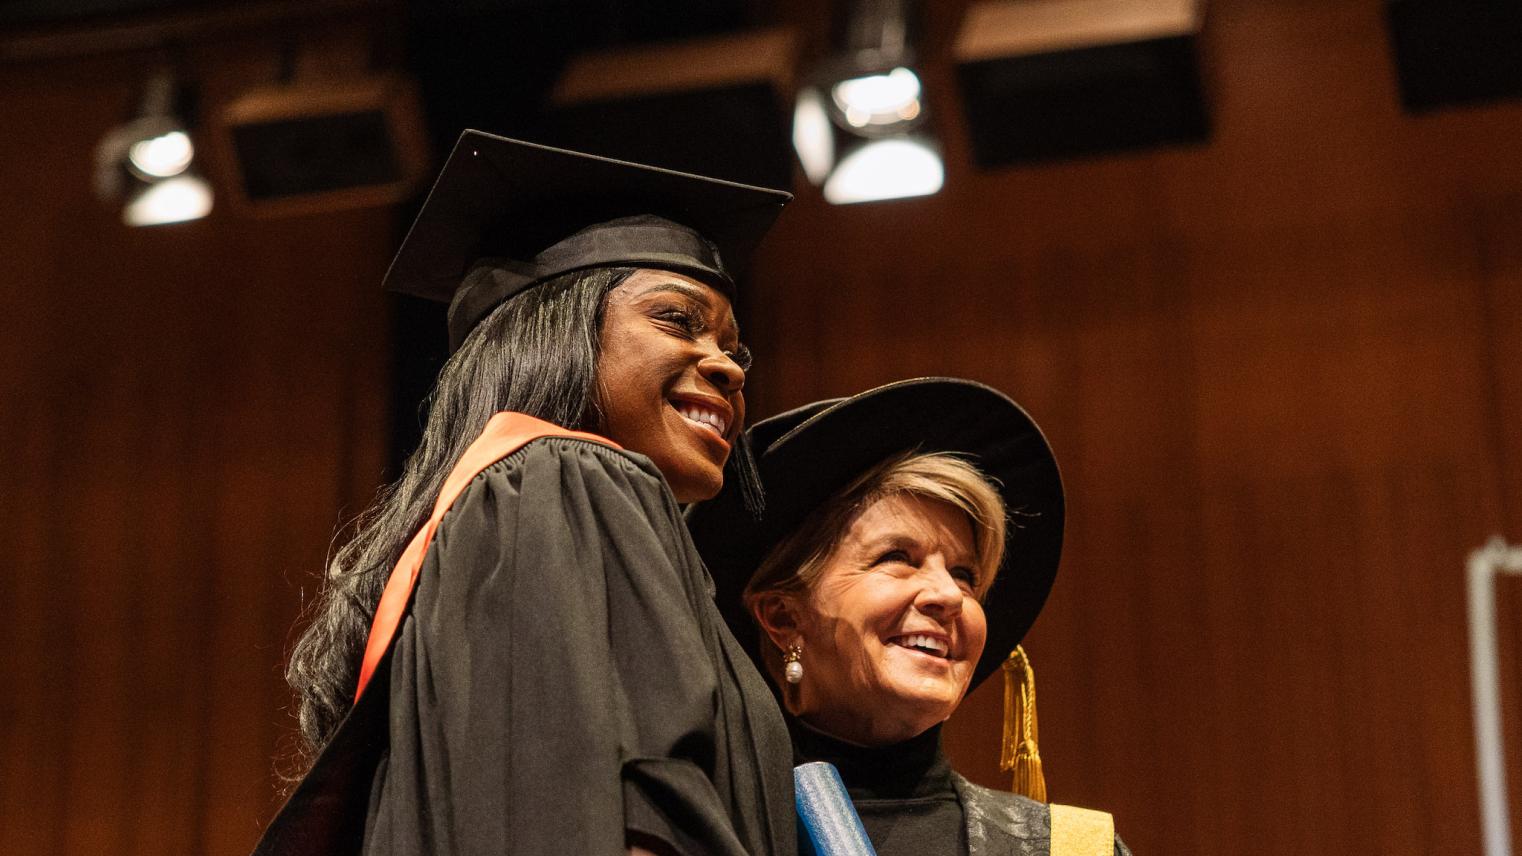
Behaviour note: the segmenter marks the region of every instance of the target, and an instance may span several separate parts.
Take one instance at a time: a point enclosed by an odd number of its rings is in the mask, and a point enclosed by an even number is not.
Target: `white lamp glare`
[[[914,119],[920,111],[921,82],[913,71],[904,67],[898,67],[885,74],[878,74],[842,81],[833,86],[832,97],[848,123],[854,127],[864,127],[870,125],[888,125]]]
[[[129,161],[133,168],[147,177],[166,178],[180,174],[188,168],[194,156],[194,148],[188,135],[184,131],[177,130],[133,143],[128,152]]]
[[[191,175],[183,175],[158,182],[145,188],[124,206],[122,213],[123,223],[132,226],[145,226],[187,221],[207,216],[211,208],[213,196],[210,185],[201,178]]]
[[[929,195],[940,191],[944,180],[944,168],[939,154],[925,144],[913,140],[900,138],[872,141],[846,156],[823,186],[823,196],[832,204],[845,204]]]
[[[793,131],[793,143],[804,171],[811,183],[819,186],[828,175],[835,157],[833,133],[823,100],[817,89],[807,88],[799,93],[795,107]]]

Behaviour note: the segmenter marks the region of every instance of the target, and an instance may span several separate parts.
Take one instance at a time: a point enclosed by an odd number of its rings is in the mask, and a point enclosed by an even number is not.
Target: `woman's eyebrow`
[[[687,297],[702,305],[705,311],[710,310],[712,305],[708,295],[704,289],[687,283],[676,281],[669,281],[654,284],[639,293],[638,297],[644,297],[658,293],[675,293]]]
[[[870,551],[893,550],[909,550],[918,546],[917,540],[907,534],[897,533],[889,533],[877,537],[863,543],[863,548]]]
[[[863,544],[864,549],[871,552],[897,549],[901,550],[914,551],[922,548],[922,542],[916,537],[907,533],[896,532],[885,534]],[[960,547],[944,545],[940,545],[938,549],[945,554],[948,563],[958,566],[967,565],[976,566],[977,562],[975,551],[964,552]]]
[[[705,312],[711,312],[713,307],[708,290],[681,281],[672,281],[654,284],[639,293],[638,298],[660,293],[672,293],[687,297],[700,304]],[[733,339],[738,343],[740,339],[739,328],[732,312],[727,312],[722,322],[722,329],[725,336]]]

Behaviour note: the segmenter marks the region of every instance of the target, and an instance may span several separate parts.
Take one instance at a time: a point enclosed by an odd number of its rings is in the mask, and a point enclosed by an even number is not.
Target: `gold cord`
[[[1018,645],[1002,665],[1005,676],[1004,720],[1000,762],[1000,770],[1013,773],[1012,791],[1040,802],[1047,802],[1046,788],[1038,746],[1038,740],[1034,674],[1023,648]]]

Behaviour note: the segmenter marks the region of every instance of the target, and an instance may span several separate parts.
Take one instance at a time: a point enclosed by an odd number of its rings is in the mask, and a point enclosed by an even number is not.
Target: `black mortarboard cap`
[[[897,454],[947,452],[962,457],[994,481],[1010,513],[1001,568],[983,602],[988,624],[986,647],[974,671],[973,687],[997,670],[1033,624],[1049,593],[1059,564],[1064,528],[1064,493],[1056,460],[1038,425],[1018,404],[994,388],[969,380],[933,377],[899,381],[846,398],[816,402],[756,423],[748,432],[766,494],[765,510],[759,518],[746,509],[738,486],[728,479],[719,495],[688,509],[688,529],[716,584],[716,603],[737,638],[755,658],[759,653],[759,635],[741,600],[746,584],[772,549],[824,503],[873,466]]]
[[[734,296],[735,280],[791,195],[783,192],[523,142],[468,129],[461,135],[384,279],[387,289],[448,303],[451,349],[457,348],[474,326],[502,301],[528,287],[574,270],[616,266],[657,268],[686,274]]]

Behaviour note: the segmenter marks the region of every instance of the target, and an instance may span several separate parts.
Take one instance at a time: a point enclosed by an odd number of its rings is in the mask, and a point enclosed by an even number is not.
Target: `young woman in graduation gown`
[[[746,478],[742,431],[745,356],[731,310],[734,271],[776,215],[788,195],[465,132],[387,275],[389,288],[450,300],[451,357],[440,374],[420,447],[333,561],[312,618],[288,665],[313,763],[257,846],[259,854],[623,854],[790,854],[796,846],[786,731],[769,691],[716,612],[708,576],[683,527],[678,504],[713,496],[726,478]]]
[[[770,675],[787,712],[797,762],[828,761],[837,767],[878,856],[994,856],[1128,856],[1107,815],[980,787],[953,772],[940,746],[940,728],[973,686],[1000,668],[1040,611],[1057,569],[1063,526],[1063,492],[1055,461],[1036,424],[1012,400],[981,383],[926,377],[881,387],[847,399],[819,402],[759,423],[750,430],[768,500],[760,519],[746,512],[739,493],[728,490],[690,510],[687,521],[700,551],[719,581],[719,602],[733,628]]]

